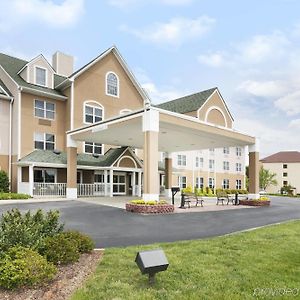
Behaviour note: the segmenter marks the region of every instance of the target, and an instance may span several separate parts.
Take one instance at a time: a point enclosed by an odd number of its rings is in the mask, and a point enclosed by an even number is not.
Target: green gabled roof
[[[0,54],[0,64],[4,69],[17,84],[22,87],[29,88],[33,89],[37,91],[44,92],[51,94],[55,96],[65,96],[59,91],[54,89],[43,87],[33,84],[27,82],[17,73],[29,62],[24,60],[17,58],[1,53]],[[67,78],[65,77],[54,74],[54,80],[55,86]]]
[[[113,165],[113,164],[122,154],[128,147],[122,147],[118,148],[112,148],[108,150],[105,154],[98,157],[92,156],[94,155],[86,154],[82,153],[77,155],[77,165],[86,166],[105,167],[109,167]],[[19,160],[19,163],[45,163],[60,164],[67,165],[67,156],[66,152],[61,152],[60,154],[56,154],[52,151],[46,150],[36,150]]]
[[[156,105],[157,107],[162,109],[167,110],[178,113],[185,113],[195,111],[199,109],[205,102],[217,89],[216,87],[186,96],[173,100]]]
[[[2,95],[4,95],[9,94],[7,95],[12,96],[10,92],[1,79],[0,80],[0,94]]]

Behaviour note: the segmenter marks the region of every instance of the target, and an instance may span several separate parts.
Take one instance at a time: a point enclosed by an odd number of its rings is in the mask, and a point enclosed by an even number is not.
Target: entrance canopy
[[[150,121],[150,125],[155,123],[154,128],[156,126],[158,134],[158,151],[171,153],[172,152],[198,150],[202,149],[226,147],[251,145],[255,144],[255,138],[231,129],[206,123],[194,117],[184,115],[152,107],[133,112],[128,114],[105,120],[89,126],[84,127],[68,132],[68,136],[75,141],[80,141],[93,142],[119,146],[129,146],[140,149],[144,149],[144,131],[145,123]],[[151,114],[147,121],[144,116],[151,111],[155,114]]]

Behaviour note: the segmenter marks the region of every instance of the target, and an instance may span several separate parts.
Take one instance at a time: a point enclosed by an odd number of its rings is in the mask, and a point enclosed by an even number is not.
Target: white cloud
[[[226,63],[224,59],[224,55],[222,53],[216,52],[217,53],[202,54],[197,57],[198,61],[203,64],[205,64],[212,67],[219,67],[224,66],[225,62]]]
[[[142,5],[146,4],[150,4],[151,5],[154,3],[165,5],[174,6],[180,6],[187,5],[191,4],[194,0],[109,0],[108,3],[113,6],[123,9],[128,9]]]
[[[0,20],[0,24],[3,31],[7,31],[15,26],[25,23],[38,22],[46,24],[52,27],[58,27],[56,28],[66,27],[70,26],[76,23],[84,10],[84,0],[65,0],[58,4],[51,0],[46,1],[38,0],[29,0],[25,1],[21,0],[12,0],[6,2],[3,6],[5,14],[1,14]]]
[[[286,86],[286,82],[277,80],[278,81],[265,81],[245,80],[247,81],[243,81],[238,87],[237,90],[243,91],[253,95],[255,96],[269,98],[276,98],[281,96],[288,92],[288,87]]]
[[[287,114],[292,116],[293,115],[300,114],[300,91],[295,91],[297,92],[290,93],[285,96],[282,97],[275,101],[275,106],[283,111],[285,111]]]
[[[125,26],[121,26],[121,30],[128,32],[134,35],[140,39],[157,44],[180,44],[187,40],[195,38],[199,38],[203,36],[209,32],[212,28],[216,21],[214,19],[207,16],[202,16],[196,19],[180,18],[172,18],[169,22],[165,23],[155,23],[147,28],[141,29],[132,29]]]
[[[290,128],[294,128],[298,130],[300,130],[300,119],[295,119],[290,121],[289,126]]]

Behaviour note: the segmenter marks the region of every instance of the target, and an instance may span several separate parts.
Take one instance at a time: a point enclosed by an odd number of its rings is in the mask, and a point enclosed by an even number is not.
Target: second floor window
[[[103,112],[102,108],[98,106],[86,105],[85,106],[85,123],[89,123],[91,124],[102,121],[103,117]]]
[[[236,163],[236,170],[237,172],[241,172],[242,171],[242,167],[241,163]]]
[[[117,97],[119,96],[119,84],[117,75],[111,72],[107,74],[106,79],[106,91],[107,95],[109,95]]]
[[[209,161],[209,169],[212,170],[214,169],[215,161],[211,159]]]
[[[239,157],[242,155],[242,151],[241,147],[236,147],[236,156],[240,156]]]
[[[179,166],[186,166],[186,155],[178,155],[177,160],[178,167]]]
[[[225,154],[229,154],[230,152],[229,147],[224,147],[223,150],[224,155]]]
[[[55,119],[55,104],[53,103],[41,100],[35,100],[34,104],[35,116],[35,117],[53,120]]]
[[[35,70],[35,83],[38,85],[42,86],[46,86],[46,69],[38,67],[36,67]]]
[[[54,150],[55,148],[55,137],[53,134],[43,133],[35,133],[34,138],[34,147],[35,149],[46,150]]]
[[[223,161],[223,170],[228,171],[229,171],[229,162],[227,161]]]
[[[96,154],[101,155],[102,153],[103,148],[102,144],[97,143],[93,143],[85,142],[84,148],[85,152],[85,153],[92,154]]]

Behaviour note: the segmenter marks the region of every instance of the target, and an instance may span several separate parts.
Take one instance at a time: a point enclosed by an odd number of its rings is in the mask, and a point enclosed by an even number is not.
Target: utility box
[[[163,250],[159,249],[155,250],[153,250],[138,252],[135,261],[139,268],[142,274],[148,274],[150,283],[153,283],[150,281],[154,281],[154,277],[157,272],[161,272],[167,270],[167,269],[169,265],[167,258]]]

